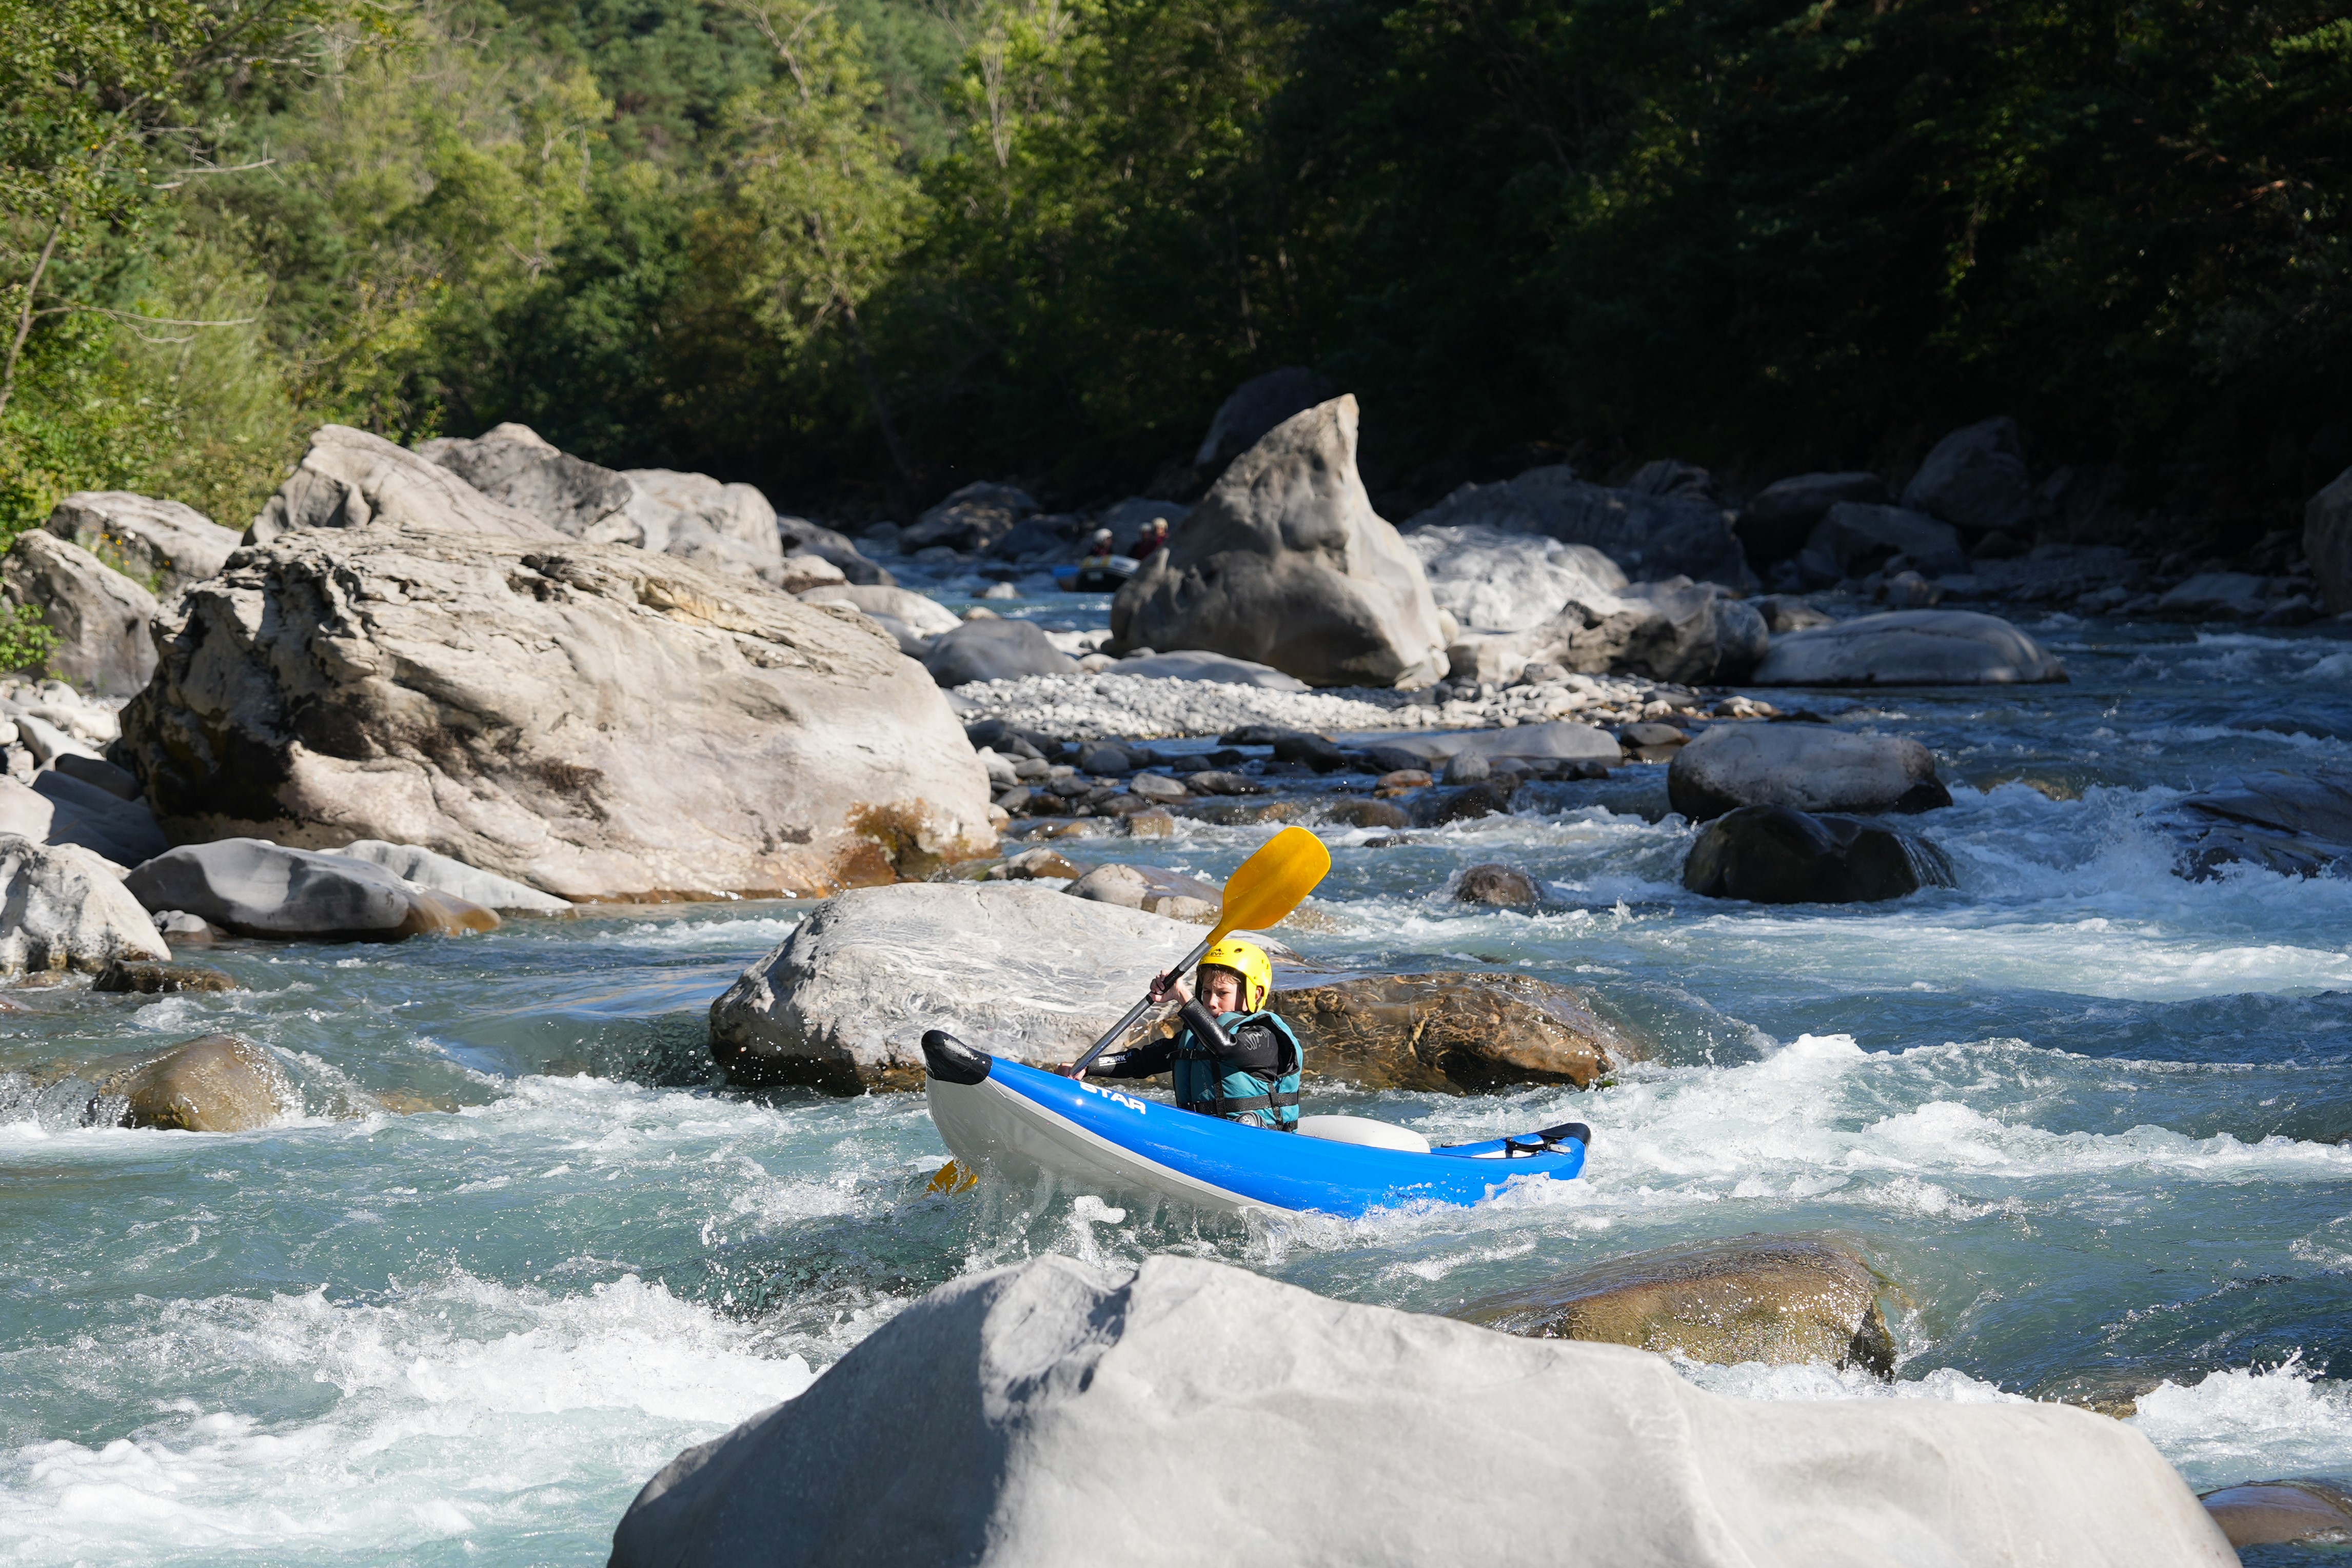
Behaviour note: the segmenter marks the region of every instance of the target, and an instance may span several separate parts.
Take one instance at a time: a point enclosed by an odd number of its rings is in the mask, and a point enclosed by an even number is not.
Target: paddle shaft
[[[1128,1032],[1155,1004],[1153,998],[1148,995],[1140,1000],[1108,1032],[1095,1042],[1070,1069],[1072,1078],[1081,1076],[1087,1067],[1111,1045]],[[1177,974],[1195,965],[1226,932],[1220,928],[1204,940],[1168,972]]]

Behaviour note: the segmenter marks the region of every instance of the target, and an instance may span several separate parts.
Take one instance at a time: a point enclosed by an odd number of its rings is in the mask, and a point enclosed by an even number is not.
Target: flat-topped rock
[[[1781,805],[1810,812],[1912,812],[1951,805],[1951,795],[1937,777],[1935,760],[1925,746],[1910,737],[1858,734],[1812,723],[1743,723],[1714,726],[1675,753],[1668,769],[1668,798],[1674,810],[1696,822],[1744,806]]]
[[[1777,636],[1750,679],[1757,685],[1909,685],[2031,684],[2067,680],[2064,664],[2010,622],[1980,612],[1944,610],[1913,610],[1875,614]]]

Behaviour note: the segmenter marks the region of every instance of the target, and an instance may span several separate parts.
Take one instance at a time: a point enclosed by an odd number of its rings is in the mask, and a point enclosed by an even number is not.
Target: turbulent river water
[[[1695,899],[1677,882],[1690,829],[1664,812],[1662,767],[1556,790],[1547,813],[1484,819],[1381,848],[1339,828],[1315,928],[1284,935],[1309,957],[1399,969],[1507,966],[1581,987],[1664,1042],[1665,1055],[1590,1093],[1547,1090],[1475,1098],[1319,1094],[1454,1141],[1575,1118],[1596,1129],[1589,1175],[1480,1207],[1257,1226],[1101,1220],[1098,1204],[1024,1212],[1001,1194],[927,1194],[944,1153],[918,1096],[730,1092],[708,1069],[707,1004],[801,917],[791,904],[624,909],[400,946],[232,946],[204,956],[247,988],[144,1001],[66,987],[19,991],[0,1029],[0,1563],[600,1563],[627,1499],[671,1455],[803,1386],[912,1298],[955,1276],[1053,1249],[1110,1263],[1164,1249],[1209,1254],[1338,1297],[1432,1311],[1615,1254],[1747,1231],[1832,1233],[1855,1241],[1901,1290],[1895,1382],[1819,1368],[1685,1367],[1705,1386],[1753,1398],[1906,1397],[1981,1400],[2143,1388],[2135,1423],[2200,1489],[2266,1476],[2352,1474],[2352,880],[2179,879],[2145,811],[2234,770],[2352,763],[2352,643],[2337,629],[2263,636],[2057,621],[2032,627],[2070,663],[2071,685],[1801,698],[1840,722],[1916,736],[1938,755],[1957,803],[1916,823],[1953,855],[1961,885],[1880,906],[1768,909]],[[82,1129],[20,1074],[37,1062],[149,1046],[231,1029],[273,1047],[302,1086],[301,1118],[245,1136]],[[1446,903],[1451,873],[1500,858],[1549,879],[1560,907],[1534,917]],[[1175,840],[1120,841],[1117,852],[1220,879],[1272,830],[1191,826]],[[456,1114],[367,1113],[384,1095],[416,1095]]]

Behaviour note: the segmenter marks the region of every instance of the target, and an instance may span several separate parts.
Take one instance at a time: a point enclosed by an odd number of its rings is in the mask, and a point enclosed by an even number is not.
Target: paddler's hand
[[[1177,974],[1173,971],[1154,977],[1150,991],[1150,1000],[1156,1005],[1165,1004],[1172,998],[1179,1001],[1187,999],[1187,994]]]

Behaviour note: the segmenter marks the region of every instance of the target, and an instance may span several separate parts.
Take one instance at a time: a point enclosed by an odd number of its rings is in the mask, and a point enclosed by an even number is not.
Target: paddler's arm
[[[1105,1054],[1088,1068],[1088,1075],[1112,1079],[1130,1079],[1153,1077],[1170,1071],[1174,1059],[1174,1041],[1163,1040],[1150,1042],[1123,1052]]]

